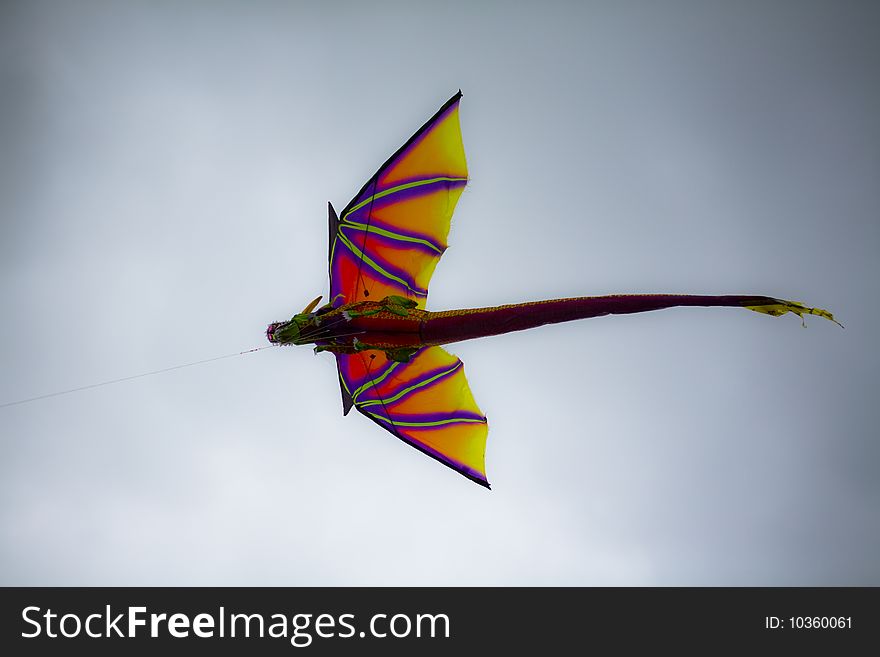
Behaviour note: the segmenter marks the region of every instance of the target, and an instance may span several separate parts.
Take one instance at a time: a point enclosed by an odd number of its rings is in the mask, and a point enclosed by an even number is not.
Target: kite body
[[[449,343],[517,331],[543,325],[611,314],[627,314],[680,306],[733,306],[776,316],[791,312],[799,315],[814,314],[835,321],[829,312],[773,297],[750,295],[617,295],[549,300],[484,308],[432,312],[425,309],[430,278],[445,249],[453,211],[468,179],[458,116],[460,91],[386,161],[339,215],[329,206],[329,253],[330,303],[316,309],[320,296],[289,321],[273,323],[267,328],[267,338],[275,344],[314,344],[317,352],[330,351],[336,358],[345,415],[352,407],[402,440],[487,488],[484,457],[488,425],[470,390],[461,361],[441,347]]]

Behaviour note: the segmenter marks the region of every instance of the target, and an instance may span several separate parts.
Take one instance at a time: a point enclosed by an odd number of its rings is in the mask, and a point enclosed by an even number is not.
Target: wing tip
[[[425,132],[440,117],[454,105],[463,96],[460,88],[458,92],[442,105],[439,110],[418,129],[410,137],[401,147],[394,152],[364,184],[356,195],[349,202],[344,208],[341,214],[342,218],[346,216],[356,202],[358,198],[362,196],[371,184],[375,184],[381,174],[396,158]]]
[[[426,445],[412,439],[399,431],[384,424],[375,417],[369,414],[356,404],[353,405],[360,413],[379,426],[390,433],[404,443],[438,462],[473,482],[491,490],[491,486],[484,474],[472,468],[459,464],[431,449]]]
[[[463,95],[461,89],[459,89],[441,108],[437,113],[435,117],[441,114],[448,109],[454,105],[459,102]]]

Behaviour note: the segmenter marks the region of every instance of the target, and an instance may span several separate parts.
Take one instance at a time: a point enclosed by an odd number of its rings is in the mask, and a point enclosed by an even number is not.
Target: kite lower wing
[[[489,487],[485,473],[484,455],[488,429],[487,420],[476,404],[465,377],[463,362],[440,347],[423,347],[406,363],[390,360],[383,351],[368,350],[352,354],[337,354],[337,362],[343,395],[352,401],[357,410],[399,438],[479,484]]]

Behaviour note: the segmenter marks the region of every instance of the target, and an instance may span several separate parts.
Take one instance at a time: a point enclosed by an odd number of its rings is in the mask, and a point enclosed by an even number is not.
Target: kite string
[[[362,280],[362,267],[365,254],[366,242],[368,238],[372,215],[373,203],[375,199],[379,175],[380,171],[374,175],[372,193],[369,206],[366,227],[364,231],[364,238],[361,245],[361,253],[358,265],[357,276],[355,286],[355,299],[356,301],[358,285],[363,284],[364,297],[369,297],[369,290],[367,290],[366,285]]]
[[[174,366],[170,367],[97,383],[45,394],[29,398],[4,403],[0,404],[0,408],[4,408],[19,405],[53,397],[72,393],[140,378],[207,363],[251,353],[275,346],[276,345],[266,345],[248,350]]]

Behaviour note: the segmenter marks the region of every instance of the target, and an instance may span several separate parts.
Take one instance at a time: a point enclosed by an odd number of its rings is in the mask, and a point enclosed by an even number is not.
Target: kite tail
[[[616,295],[596,297],[585,297],[551,300],[486,308],[427,313],[421,328],[422,339],[429,344],[439,344],[518,331],[543,325],[614,314],[630,314],[680,306],[713,306],[742,307],[753,311],[776,316],[791,312],[802,317],[807,314],[817,315],[836,322],[832,314],[826,310],[807,307],[799,303],[765,296],[743,295],[731,295],[719,296],[648,294],[644,295]]]

